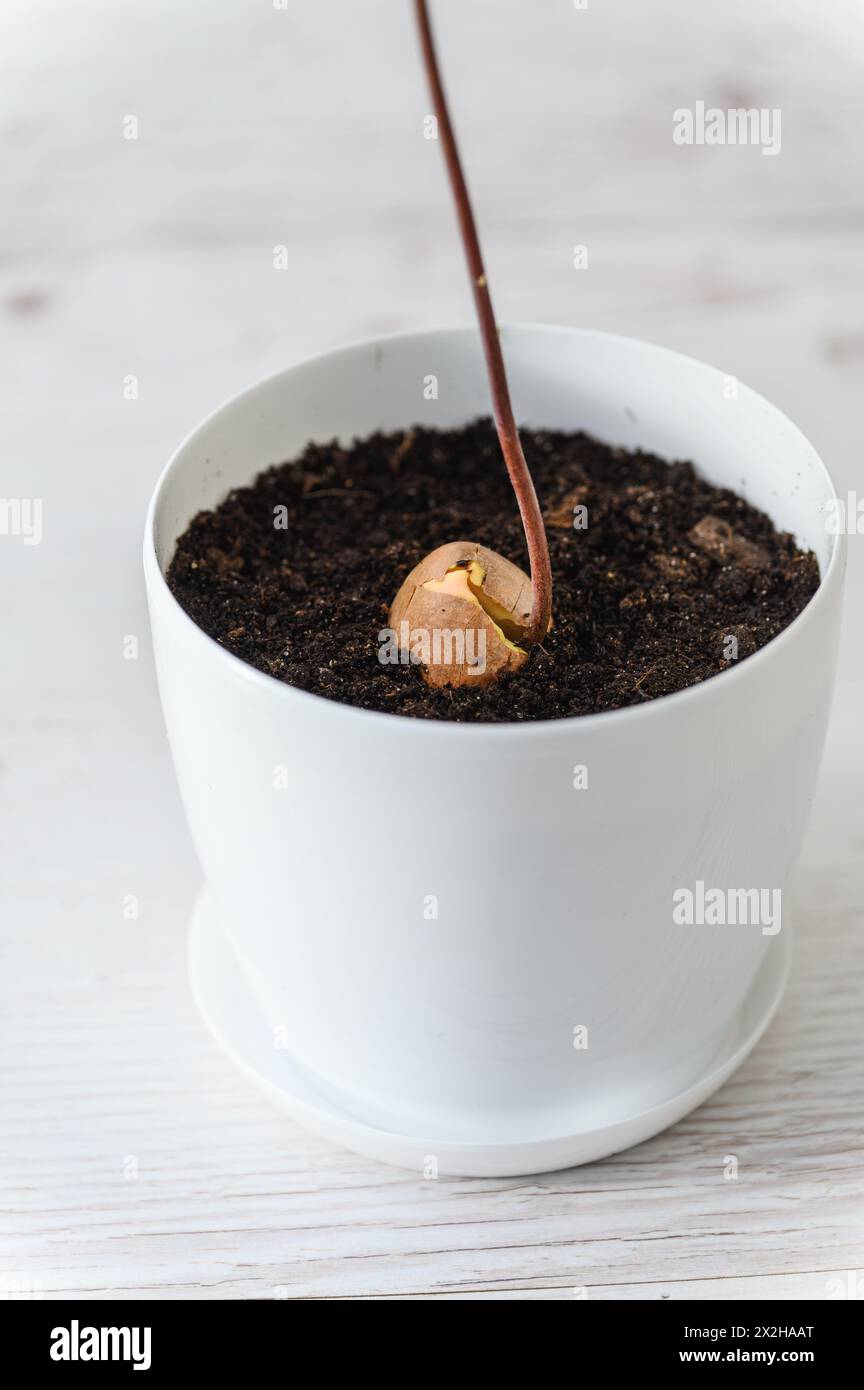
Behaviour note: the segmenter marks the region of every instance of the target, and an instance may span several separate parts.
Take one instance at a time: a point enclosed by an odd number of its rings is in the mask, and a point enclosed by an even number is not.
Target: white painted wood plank
[[[510,1300],[515,1296],[524,1301],[560,1301],[583,1302],[610,1301],[690,1301],[723,1302],[775,1300],[807,1302],[844,1297],[858,1286],[850,1284],[847,1270],[813,1274],[780,1275],[755,1278],[698,1279],[675,1283],[606,1285],[512,1289],[451,1294],[394,1295],[393,1300],[493,1301]]]

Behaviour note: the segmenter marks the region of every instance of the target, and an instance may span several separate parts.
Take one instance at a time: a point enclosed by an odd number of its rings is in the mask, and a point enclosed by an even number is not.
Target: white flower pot
[[[819,764],[834,677],[844,560],[844,537],[829,534],[824,519],[835,489],[813,447],[779,411],[744,387],[730,400],[727,380],[715,369],[646,343],[559,327],[505,327],[502,335],[518,419],[526,426],[583,429],[611,443],[693,461],[708,481],[736,489],[818,555],[822,586],[797,619],[767,647],[711,681],[644,705],[587,717],[519,725],[452,724],[364,712],[291,688],[245,665],[204,634],[179,607],[163,580],[176,541],[192,517],[270,464],[298,455],[307,442],[425,424],[450,428],[489,411],[480,341],[472,330],[424,333],[358,344],[302,363],[255,386],[221,407],[179,448],[156,487],[147,523],[145,568],[161,694],[180,787],[209,892],[241,969],[273,1037],[330,1103],[368,1125],[453,1141],[491,1143],[517,1135],[555,1135],[572,1122],[595,1124],[656,1105],[697,1081],[721,1051],[773,937],[758,925],[677,925],[672,895],[697,885],[784,890],[800,844]],[[575,766],[587,768],[588,787],[574,788]],[[423,396],[428,377],[437,377],[438,399]]]

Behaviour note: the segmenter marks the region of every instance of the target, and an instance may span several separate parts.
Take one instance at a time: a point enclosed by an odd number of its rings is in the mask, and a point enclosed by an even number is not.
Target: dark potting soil
[[[820,583],[817,560],[732,491],[712,487],[686,462],[668,463],[650,454],[609,447],[582,433],[522,431],[524,449],[546,517],[553,572],[553,629],[521,670],[485,688],[429,689],[416,666],[381,665],[378,638],[399,585],[422,556],[448,541],[470,538],[528,568],[519,514],[490,420],[450,432],[417,428],[406,433],[378,434],[350,446],[310,444],[299,461],[271,467],[212,511],[198,513],[180,540],[167,576],[170,589],[193,620],[227,650],[281,681],[355,707],[423,718],[489,722],[560,718],[637,704],[703,681],[764,646],[800,612]]]

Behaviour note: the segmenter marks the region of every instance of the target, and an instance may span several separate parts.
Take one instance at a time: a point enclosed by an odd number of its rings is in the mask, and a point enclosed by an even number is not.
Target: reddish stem
[[[463,245],[471,279],[490,384],[495,422],[502,451],[519,507],[528,548],[533,594],[532,610],[524,640],[528,645],[541,641],[548,630],[551,612],[552,582],[548,544],[540,506],[521,444],[512,408],[501,346],[468,190],[462,169],[438,65],[433,37],[425,0],[414,0],[423,56],[450,182],[456,206]]]

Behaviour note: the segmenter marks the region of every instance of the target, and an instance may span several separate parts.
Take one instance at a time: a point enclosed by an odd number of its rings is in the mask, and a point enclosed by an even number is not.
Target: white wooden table
[[[835,716],[794,899],[797,945],[791,988],[776,1023],[731,1084],[672,1131],[610,1161],[534,1180],[432,1181],[358,1159],[300,1131],[263,1101],[221,1055],[194,1013],[184,972],[185,926],[199,877],[178,804],[155,692],[138,560],[142,519],[153,479],[179,438],[225,395],[302,354],[371,332],[467,320],[470,308],[436,145],[421,138],[427,108],[405,4],[378,0],[269,4],[13,0],[1,14],[3,225],[0,259],[3,496],[44,499],[44,541],[0,536],[4,622],[0,723],[3,799],[2,1058],[0,1286],[13,1296],[399,1298],[650,1298],[833,1297],[864,1264],[862,837],[862,539],[852,536],[846,631]],[[562,0],[438,0],[441,39],[501,318],[571,321],[654,339],[722,365],[790,411],[822,451],[842,488],[860,486],[864,197],[860,177],[864,16],[853,0],[739,0],[696,8],[682,0],[592,0],[585,12]],[[675,148],[671,111],[697,102],[782,108],[783,146],[777,159],[750,148]],[[575,244],[588,245],[588,270],[572,268]],[[273,246],[288,247],[287,269],[273,270]],[[123,138],[128,115],[138,117],[138,140]],[[738,1179],[723,1177],[728,1154],[738,1157]]]

